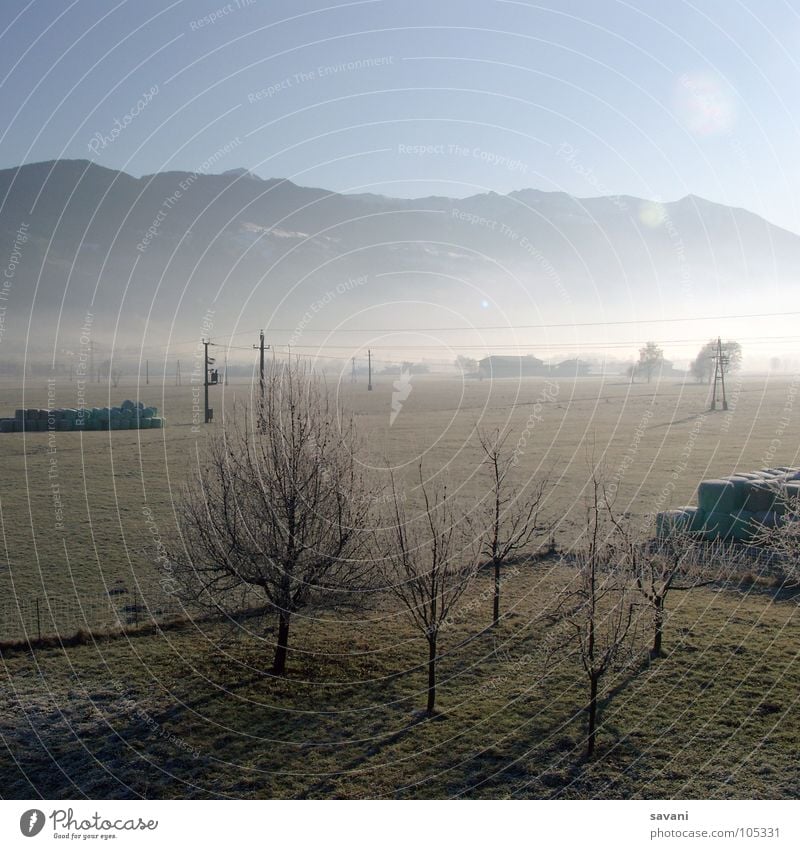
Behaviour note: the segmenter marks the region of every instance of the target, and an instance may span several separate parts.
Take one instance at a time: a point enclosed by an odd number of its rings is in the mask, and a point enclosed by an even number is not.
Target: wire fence
[[[21,639],[32,640],[52,636],[66,637],[83,630],[89,631],[122,628],[163,621],[186,612],[179,599],[164,592],[161,587],[136,587],[132,589],[113,589],[104,595],[83,597],[43,596],[8,601],[0,605],[0,639],[10,640]]]

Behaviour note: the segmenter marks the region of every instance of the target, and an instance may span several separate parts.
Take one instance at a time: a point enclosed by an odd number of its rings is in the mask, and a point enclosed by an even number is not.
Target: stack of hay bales
[[[0,433],[35,432],[52,430],[63,431],[88,430],[118,430],[156,428],[162,428],[166,422],[163,417],[158,416],[158,409],[153,406],[146,406],[141,402],[126,400],[121,405],[113,407],[38,409],[17,409],[13,418],[0,418]]]
[[[722,478],[702,481],[697,490],[697,507],[689,506],[656,514],[656,535],[661,538],[676,532],[696,534],[707,540],[720,540],[751,541],[761,529],[780,525],[790,505],[800,505],[800,468],[786,466],[736,474]]]

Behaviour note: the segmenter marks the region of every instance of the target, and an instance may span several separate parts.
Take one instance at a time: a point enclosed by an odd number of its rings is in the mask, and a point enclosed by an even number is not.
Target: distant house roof
[[[530,355],[521,357],[515,356],[489,356],[479,360],[479,372],[489,376],[519,376],[542,375],[549,371],[546,365],[542,360]]]

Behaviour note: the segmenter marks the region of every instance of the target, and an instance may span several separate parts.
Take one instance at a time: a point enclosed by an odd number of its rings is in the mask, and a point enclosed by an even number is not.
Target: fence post
[[[36,609],[37,629],[39,642],[41,642],[42,636],[41,630],[40,609],[39,601],[38,597],[35,599]]]

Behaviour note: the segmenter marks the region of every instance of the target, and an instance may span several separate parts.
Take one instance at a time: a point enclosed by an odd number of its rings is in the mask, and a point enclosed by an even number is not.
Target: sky
[[[86,159],[138,176],[163,170],[220,171],[244,167],[263,177],[287,177],[298,183],[345,192],[374,192],[407,197],[435,194],[461,197],[488,191],[503,193],[528,187],[586,196],[629,195],[667,201],[693,194],[751,210],[788,229],[800,232],[798,133],[800,126],[800,11],[783,0],[672,2],[593,0],[536,3],[505,0],[369,0],[351,3],[194,0],[178,2],[87,0],[60,3],[4,0],[0,40],[0,98],[5,119],[0,136],[0,167],[58,158]]]

